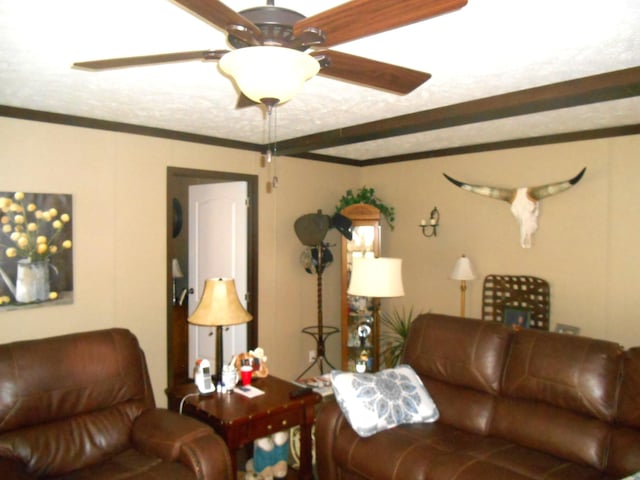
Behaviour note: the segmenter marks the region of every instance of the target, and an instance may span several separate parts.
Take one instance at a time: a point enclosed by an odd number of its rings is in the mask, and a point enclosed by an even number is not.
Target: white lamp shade
[[[476,278],[469,258],[463,255],[457,259],[451,274],[451,279],[458,280],[472,280]]]
[[[225,54],[219,61],[220,70],[232,77],[243,94],[259,104],[263,98],[277,98],[280,104],[289,100],[301,90],[305,82],[318,73],[320,67],[318,61],[309,55],[300,51],[284,47],[268,46],[256,46],[237,49]]]
[[[353,258],[353,264],[349,286],[346,292],[350,295],[372,297],[376,298],[404,296],[401,267],[402,265],[402,259],[396,258],[364,258]]]
[[[204,326],[225,326],[245,323],[251,320],[252,316],[243,307],[238,297],[233,279],[228,279],[219,278],[205,280],[205,287],[200,301],[196,309],[188,319],[188,323]]]

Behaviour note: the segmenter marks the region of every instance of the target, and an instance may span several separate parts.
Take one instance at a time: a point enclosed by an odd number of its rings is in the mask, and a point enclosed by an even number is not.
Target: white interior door
[[[206,278],[234,278],[239,300],[246,309],[247,277],[247,195],[248,187],[247,182],[231,182],[189,186],[189,281],[190,295],[188,305],[190,315],[196,308],[202,293]],[[215,327],[202,327],[189,324],[189,365],[193,367],[197,358],[207,358],[215,367]],[[223,334],[223,362],[228,362],[233,355],[247,350],[247,324],[228,327]]]

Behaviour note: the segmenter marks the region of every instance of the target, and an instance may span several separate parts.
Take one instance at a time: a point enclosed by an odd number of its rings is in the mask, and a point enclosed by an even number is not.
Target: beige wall
[[[321,209],[330,214],[340,194],[354,183],[361,170],[328,164],[279,158],[277,163],[280,186],[273,194],[266,194],[268,171],[261,167],[257,154],[183,142],[4,118],[0,118],[0,190],[73,194],[74,248],[74,301],[72,305],[51,306],[0,313],[0,343],[116,326],[128,328],[137,335],[146,353],[157,403],[165,405],[166,367],[166,168],[171,166],[259,175],[260,243],[259,248],[260,344],[268,353],[271,372],[292,379],[306,367],[307,350],[313,347],[311,339],[304,338],[299,329],[316,323],[316,279],[304,271],[298,259],[303,249],[294,233],[293,224],[298,216]],[[327,271],[327,297],[336,299],[339,282],[338,267]],[[329,300],[325,304],[326,316],[336,319],[340,308]],[[333,230],[326,239],[337,238]]]
[[[458,282],[448,279],[455,261],[463,253],[470,257],[480,279],[467,283],[467,316],[479,317],[481,313],[482,278],[489,274],[535,275],[550,282],[552,330],[557,322],[579,326],[585,335],[614,340],[627,346],[640,344],[640,300],[635,287],[640,266],[640,256],[637,246],[640,242],[640,202],[635,186],[640,176],[640,135],[466,155],[366,168],[365,178],[397,211],[396,231],[383,233],[383,254],[404,257],[404,278],[407,295],[403,299],[386,302],[389,309],[392,305],[459,315],[460,290]],[[518,226],[506,203],[472,194],[454,186],[441,176],[443,172],[469,183],[508,187],[537,185],[571,178],[584,166],[588,167],[585,176],[577,187],[541,201],[539,227],[530,250],[519,246]],[[436,238],[424,238],[417,227],[421,218],[425,218],[435,204],[441,212],[441,227]]]
[[[403,257],[406,298],[383,303],[456,314],[459,307],[459,286],[447,277],[458,255],[467,253],[481,277],[490,273],[530,274],[548,279],[552,290],[552,320],[580,326],[585,334],[615,340],[627,345],[640,344],[639,301],[633,285],[640,265],[636,247],[640,240],[638,200],[632,185],[640,175],[640,136],[627,137],[434,159],[364,169],[288,158],[276,160],[280,186],[272,195],[265,192],[268,170],[260,166],[257,154],[183,142],[10,119],[0,117],[0,192],[17,190],[73,194],[75,304],[0,313],[0,343],[114,326],[130,328],[138,337],[147,354],[157,402],[165,405],[163,390],[166,384],[165,272],[166,258],[166,166],[235,172],[260,176],[259,277],[260,344],[267,352],[272,373],[291,379],[305,368],[308,349],[314,348],[311,338],[300,333],[302,327],[316,323],[316,278],[303,270],[299,258],[303,249],[292,228],[296,217],[321,209],[329,215],[345,190],[366,184],[397,209],[396,231],[383,227],[383,255]],[[589,170],[578,187],[544,201],[533,249],[525,251],[519,246],[517,228],[506,204],[479,197],[453,187],[442,178],[442,171],[466,181],[508,186],[542,183],[572,177],[584,165]],[[339,261],[324,274],[324,322],[330,325],[339,325]],[[437,204],[442,214],[442,225],[437,238],[424,239],[416,225]],[[480,315],[481,280],[469,283],[467,313],[472,316]],[[340,363],[338,337],[328,340],[328,356],[337,367]],[[339,246],[340,236],[332,229],[326,239]],[[339,247],[334,247],[334,255],[339,259]]]

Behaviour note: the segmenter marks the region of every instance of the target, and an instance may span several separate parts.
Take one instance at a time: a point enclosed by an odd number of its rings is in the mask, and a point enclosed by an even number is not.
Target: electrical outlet
[[[316,351],[314,350],[309,350],[308,355],[308,359],[309,363],[313,363],[316,359]]]

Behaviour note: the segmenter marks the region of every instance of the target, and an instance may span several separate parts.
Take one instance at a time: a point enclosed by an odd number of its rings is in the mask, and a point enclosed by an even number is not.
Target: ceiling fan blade
[[[328,65],[320,70],[319,75],[327,76],[389,91],[400,94],[407,94],[421,85],[431,77],[430,73],[423,72],[344,53],[331,50],[324,50],[311,53],[320,61],[321,65],[328,63]]]
[[[407,25],[461,8],[467,4],[467,0],[352,0],[328,10],[301,20],[294,25],[294,35],[300,35],[305,28],[314,27],[321,29],[327,37],[323,45],[328,47],[377,33]]]
[[[207,60],[219,60],[228,50],[206,50],[204,51],[194,51],[170,53],[144,56],[128,57],[74,63],[73,66],[86,69],[97,70],[154,64],[200,59]]]
[[[237,25],[243,27],[251,32],[255,38],[260,38],[261,34],[260,30],[256,25],[240,14],[230,8],[218,0],[174,0],[191,12],[226,31],[230,25]]]

